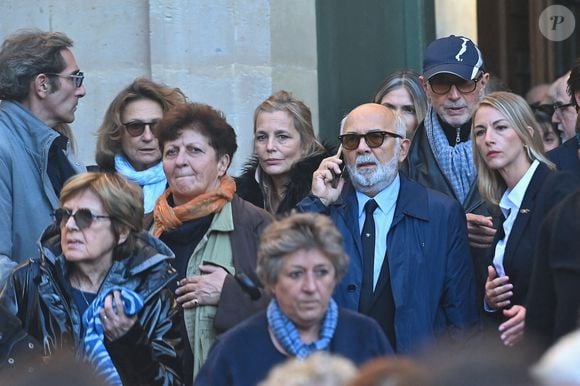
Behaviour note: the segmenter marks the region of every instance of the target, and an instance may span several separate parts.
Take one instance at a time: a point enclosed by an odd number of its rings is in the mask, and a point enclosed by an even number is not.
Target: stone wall
[[[252,150],[252,118],[255,107],[275,90],[284,89],[291,91],[311,107],[316,128],[318,119],[315,2],[310,0],[101,0],[86,1],[76,0],[1,0],[0,5],[0,40],[21,28],[32,28],[64,32],[76,42],[73,50],[80,68],[85,72],[87,93],[79,105],[73,127],[79,158],[89,165],[94,163],[95,133],[112,98],[136,77],[145,76],[172,86],[180,87],[192,101],[207,103],[223,111],[227,119],[237,132],[239,149],[230,172],[236,175]]]

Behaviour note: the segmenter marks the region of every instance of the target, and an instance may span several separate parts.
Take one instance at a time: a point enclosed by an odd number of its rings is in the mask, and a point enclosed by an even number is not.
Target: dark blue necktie
[[[368,313],[371,303],[373,292],[373,281],[375,246],[375,224],[373,214],[378,205],[373,199],[366,202],[364,209],[365,213],[365,220],[361,236],[362,246],[363,274],[361,288],[361,293],[359,303],[359,311],[363,313]]]

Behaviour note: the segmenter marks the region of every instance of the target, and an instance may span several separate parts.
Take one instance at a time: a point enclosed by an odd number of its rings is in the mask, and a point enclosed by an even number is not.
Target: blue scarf
[[[329,302],[328,308],[323,320],[319,339],[309,344],[303,343],[298,330],[294,324],[284,313],[280,308],[276,300],[272,299],[267,309],[267,317],[269,326],[274,336],[286,351],[290,354],[298,358],[303,359],[315,352],[328,349],[336,328],[338,321],[338,307],[335,301],[331,298]]]
[[[115,157],[115,165],[116,171],[131,181],[141,186],[143,191],[144,199],[144,212],[149,213],[153,211],[157,198],[165,191],[167,183],[166,177],[163,170],[162,162],[160,162],[154,166],[142,171],[136,171],[124,156],[117,154]]]
[[[124,305],[125,313],[128,316],[132,316],[138,313],[143,307],[143,298],[134,291],[115,286],[97,296],[87,309],[83,315],[83,325],[85,330],[84,343],[83,349],[85,358],[95,369],[97,373],[105,379],[108,385],[115,385],[123,386],[120,377],[104,344],[104,332],[100,317],[100,312],[103,307],[105,297],[115,291],[119,291]]]
[[[440,125],[434,109],[430,106],[428,109],[424,122],[426,133],[434,155],[440,168],[451,184],[454,191],[459,202],[463,204],[476,178],[476,172],[473,158],[472,143],[471,138],[467,141],[459,143],[451,147]]]

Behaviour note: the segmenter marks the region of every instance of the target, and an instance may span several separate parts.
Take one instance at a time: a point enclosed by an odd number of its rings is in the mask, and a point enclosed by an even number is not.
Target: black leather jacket
[[[105,339],[105,344],[124,385],[182,385],[180,359],[182,347],[179,329],[180,313],[176,303],[166,284],[177,276],[169,261],[174,254],[161,242],[144,232],[138,235],[138,254],[114,262],[102,284],[99,291],[105,291],[114,286],[121,286],[139,293],[144,299],[144,306],[138,316],[138,321],[126,335],[112,342]],[[51,225],[44,233],[41,239],[41,257],[23,263],[13,272],[0,295],[0,304],[19,318],[25,331],[42,344],[45,358],[62,349],[73,351],[80,349],[83,330],[80,314],[72,298],[67,273],[67,265],[61,252],[59,230]]]

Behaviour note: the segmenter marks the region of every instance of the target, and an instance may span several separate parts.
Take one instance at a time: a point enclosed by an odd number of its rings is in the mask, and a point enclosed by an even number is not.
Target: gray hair
[[[329,217],[323,214],[307,213],[294,213],[288,217],[274,222],[267,226],[262,235],[258,250],[257,273],[263,284],[267,287],[276,283],[281,269],[284,257],[301,249],[309,250],[316,249],[323,253],[329,260],[335,269],[337,282],[342,278],[348,266],[348,256],[343,249],[343,237]]]
[[[73,46],[73,41],[64,34],[59,32],[44,32],[37,30],[24,30],[9,37],[4,41],[0,50],[0,99],[21,101],[29,97],[30,83],[39,73],[59,73],[66,68],[66,63],[61,53],[62,50]],[[60,85],[58,78],[51,79],[49,80],[52,90],[58,90]]]

